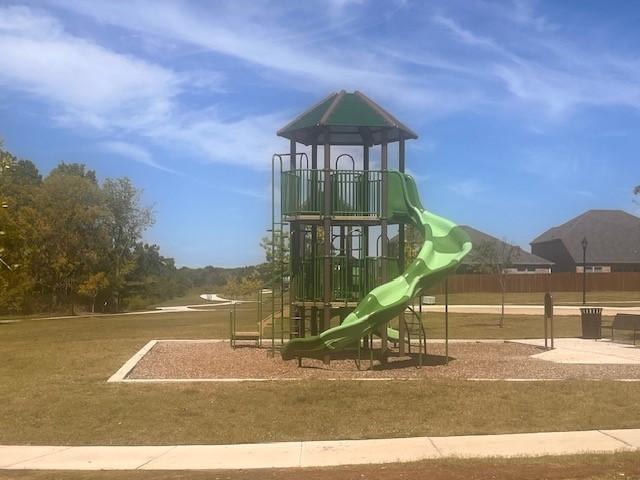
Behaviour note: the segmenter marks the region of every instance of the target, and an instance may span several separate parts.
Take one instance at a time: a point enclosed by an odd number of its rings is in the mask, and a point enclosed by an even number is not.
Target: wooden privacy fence
[[[558,292],[564,291],[575,292],[582,291],[583,273],[570,273],[534,274],[509,274],[505,276],[506,292],[513,293]],[[640,272],[612,272],[610,273],[586,273],[586,285],[587,291],[636,291],[640,292]],[[491,293],[500,292],[499,281],[495,275],[483,274],[456,274],[449,277],[448,282],[449,293]],[[444,294],[444,281],[428,291],[432,294]]]

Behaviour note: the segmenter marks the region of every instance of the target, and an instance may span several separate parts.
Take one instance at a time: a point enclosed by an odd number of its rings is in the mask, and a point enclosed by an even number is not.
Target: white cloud
[[[487,191],[487,187],[483,183],[477,179],[470,178],[449,184],[448,188],[459,195],[464,197],[471,198],[475,197],[479,194]]]
[[[594,57],[594,66],[599,71],[566,69],[559,67],[549,67],[524,62],[518,65],[501,65],[496,67],[496,75],[504,81],[510,93],[523,100],[541,106],[552,115],[564,114],[580,106],[626,106],[636,108],[640,107],[640,90],[636,82],[640,81],[640,75],[634,78],[630,76],[619,76],[606,59]]]
[[[451,18],[441,15],[436,15],[433,19],[436,23],[441,25],[448,29],[452,33],[461,41],[469,45],[488,48],[502,52],[502,49],[491,39],[482,37],[462,27]]]
[[[366,0],[328,0],[330,7],[330,11],[334,14],[342,14],[345,9],[354,6],[362,5]]]
[[[251,82],[268,80],[293,89],[316,92],[339,88],[362,89],[383,103],[414,114],[418,118],[454,111],[500,112],[509,109],[519,110],[522,115],[559,118],[581,106],[640,106],[640,65],[634,58],[614,57],[568,42],[546,18],[537,14],[530,3],[517,1],[512,8],[441,8],[437,15],[427,8],[424,32],[399,31],[384,36],[376,47],[365,35],[356,35],[372,20],[358,17],[361,8],[338,0],[344,18],[334,19],[328,11],[317,12],[324,22],[310,22],[303,13],[315,7],[255,2],[240,10],[235,2],[220,2],[215,5],[166,2],[52,1],[59,7],[87,17],[129,39],[144,39],[154,46],[147,60],[72,34],[50,13],[27,7],[0,7],[0,85],[45,99],[54,109],[54,118],[69,125],[89,125],[106,130],[116,138],[149,141],[164,148],[188,152],[203,162],[221,162],[268,169],[270,154],[284,147],[273,131],[292,113],[255,111],[232,117],[225,112],[225,93],[236,87],[219,73],[230,57],[243,67],[253,67]],[[204,59],[196,70],[178,71],[148,59],[161,57],[163,44],[174,57],[195,52]],[[184,97],[205,91],[214,107],[204,110]],[[487,33],[487,16],[500,24]],[[471,12],[478,21],[465,21],[464,11]],[[129,153],[128,157],[141,162],[145,157]],[[292,26],[291,17],[297,15],[302,21]],[[216,71],[205,69],[207,65],[216,65]]]
[[[107,151],[115,154],[135,161],[169,173],[179,173],[172,169],[164,166],[156,162],[149,153],[148,151],[141,147],[133,144],[121,141],[108,141],[101,144],[102,148]]]
[[[572,192],[577,195],[587,198],[591,199],[595,199],[596,195],[591,191],[582,189],[571,189],[573,190],[569,190],[569,192]]]
[[[58,118],[71,122],[77,120],[100,128],[144,122],[167,115],[170,109],[171,98],[176,94],[180,80],[173,72],[130,56],[115,53],[96,44],[66,33],[56,19],[45,13],[24,7],[1,7],[0,15],[0,83],[4,87],[33,94],[63,109]]]
[[[501,17],[506,28],[495,28],[492,32],[494,37],[480,34],[463,26],[455,19],[440,14],[433,17],[435,23],[445,28],[455,40],[467,47],[464,56],[455,56],[439,65],[457,75],[468,75],[491,83],[490,89],[505,89],[510,96],[503,97],[502,103],[507,104],[509,100],[514,99],[525,103],[527,108],[537,105],[538,111],[557,117],[582,106],[625,106],[635,108],[640,107],[640,62],[634,58],[612,57],[605,48],[589,48],[586,42],[578,44],[561,36],[561,31],[544,17],[534,13],[532,5],[526,1],[516,1],[512,10],[504,9],[492,13],[496,17]]]
[[[227,191],[254,199],[257,199],[263,201],[271,201],[272,195],[271,184],[262,189],[236,188],[233,187],[227,188]]]
[[[559,149],[555,150],[551,149],[526,149],[522,154],[519,165],[524,172],[552,181],[564,181],[578,178],[580,173],[587,170],[586,166],[588,162],[585,158],[579,159],[576,153]]]
[[[183,107],[179,98],[182,88],[220,92],[222,81],[220,74],[206,70],[194,70],[179,74],[171,70],[129,55],[123,55],[67,33],[55,18],[41,11],[23,7],[3,7],[0,13],[0,85],[38,96],[53,106],[53,117],[66,126],[89,126],[117,134],[122,133],[145,138],[158,145],[178,151],[188,150],[204,162],[222,162],[268,169],[270,153],[281,148],[273,131],[287,119],[277,115],[255,116],[232,120],[221,119],[213,109],[191,111]],[[174,169],[159,164],[145,150],[129,142],[107,140],[101,143],[102,148],[118,155],[160,170],[176,173]]]
[[[406,168],[406,173],[411,176],[413,177],[416,182],[421,183],[431,180],[433,178],[429,175],[426,175],[417,173],[413,170],[409,168]]]
[[[513,20],[517,23],[526,26],[532,27],[537,30],[542,32],[547,31],[553,31],[558,30],[559,26],[551,22],[544,16],[535,13],[534,4],[528,0],[514,0],[514,8],[511,14]]]
[[[312,29],[308,31],[292,28],[290,18],[285,18],[286,9],[272,5],[238,10],[235,3],[218,3],[214,14],[206,9],[168,2],[157,1],[153,5],[153,15],[149,14],[149,3],[137,1],[126,5],[113,2],[64,2],[62,6],[102,22],[171,42],[176,42],[205,49],[209,52],[225,55],[265,69],[265,73],[280,72],[276,79],[292,87],[315,92],[320,87],[324,89],[362,89],[376,97],[416,108],[434,105],[434,96],[420,79],[395,68],[393,62],[383,61],[375,54],[347,45],[343,48],[327,47],[327,43],[313,41],[317,32]],[[349,23],[341,20],[340,26]],[[329,21],[330,15],[322,19]],[[333,32],[344,34],[350,32]]]
[[[213,110],[175,116],[171,122],[160,123],[140,134],[148,136],[152,141],[158,141],[168,148],[173,148],[177,151],[187,152],[205,162],[220,162],[260,169],[271,169],[271,155],[275,152],[282,151],[286,144],[274,134],[277,126],[286,124],[286,119],[279,114],[251,116],[232,121],[220,119]]]

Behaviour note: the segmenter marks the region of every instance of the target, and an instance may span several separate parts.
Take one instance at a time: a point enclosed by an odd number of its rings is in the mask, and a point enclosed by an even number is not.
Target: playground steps
[[[260,337],[260,333],[256,331],[238,331],[234,333],[234,336],[236,340],[258,340]]]
[[[426,335],[426,331],[421,317],[412,307],[408,307],[403,313],[402,317],[405,327],[405,333],[407,337],[407,343],[408,353],[411,353],[411,349],[412,341],[418,340],[420,350],[426,355],[427,354]]]
[[[261,343],[262,336],[261,338],[260,332],[252,331],[232,331],[230,338],[231,347],[234,348],[237,346],[237,341],[248,341],[255,342],[255,345],[259,347]]]

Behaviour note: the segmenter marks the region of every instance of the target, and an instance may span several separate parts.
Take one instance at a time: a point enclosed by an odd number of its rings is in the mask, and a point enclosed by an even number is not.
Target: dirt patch
[[[562,365],[530,357],[541,350],[533,346],[510,343],[452,343],[449,347],[449,362],[447,366],[443,344],[429,344],[427,355],[422,358],[422,368],[418,368],[420,361],[418,354],[401,356],[392,351],[384,366],[379,360],[379,351],[374,351],[374,361],[371,365],[367,351],[362,353],[362,360],[357,362],[357,352],[346,352],[335,358],[327,365],[318,360],[303,359],[301,369],[296,360],[285,362],[278,355],[271,357],[269,349],[241,347],[232,350],[227,342],[159,341],[140,361],[126,378],[133,379],[221,379],[230,378],[249,379],[364,378],[391,378],[404,379],[427,378],[468,379],[621,379],[640,378],[640,369],[633,365]]]

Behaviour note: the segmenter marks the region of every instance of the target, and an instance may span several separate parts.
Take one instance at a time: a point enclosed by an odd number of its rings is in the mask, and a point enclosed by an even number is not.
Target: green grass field
[[[0,419],[0,444],[158,444],[252,442],[263,441],[512,432],[575,429],[640,427],[640,414],[627,403],[640,394],[638,383],[572,381],[541,383],[484,383],[457,381],[385,382],[335,382],[311,381],[251,384],[108,384],[105,380],[150,339],[225,338],[228,331],[228,310],[190,313],[105,316],[91,318],[36,320],[0,325]],[[452,335],[486,337],[499,334],[525,336],[541,319],[507,318],[505,329],[494,327],[496,319],[479,316],[452,316]],[[240,321],[253,322],[255,317],[252,305],[238,306]],[[566,329],[571,331],[576,321],[567,320]]]

